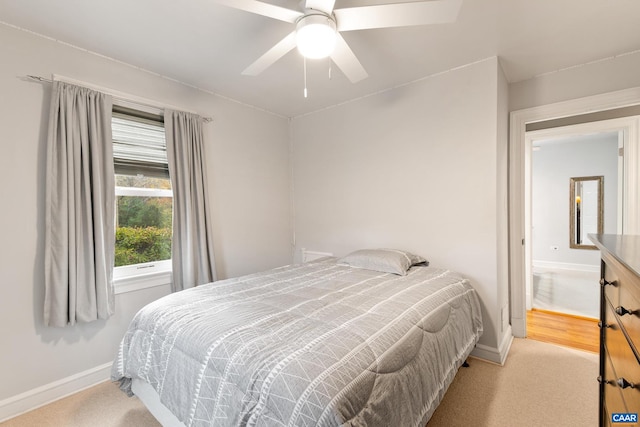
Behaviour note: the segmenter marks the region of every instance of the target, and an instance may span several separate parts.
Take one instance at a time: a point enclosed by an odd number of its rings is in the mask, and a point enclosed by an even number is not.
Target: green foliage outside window
[[[115,266],[121,266],[163,260],[171,259],[171,228],[143,227],[118,227],[116,230],[116,243]]]
[[[172,198],[166,197],[117,196],[117,214],[115,260],[115,267],[171,259],[172,213]],[[121,177],[120,181],[127,179],[131,180],[136,179],[146,181],[137,183],[129,182],[118,182],[119,186],[123,184],[132,187],[163,188],[158,185],[146,185],[152,178]]]

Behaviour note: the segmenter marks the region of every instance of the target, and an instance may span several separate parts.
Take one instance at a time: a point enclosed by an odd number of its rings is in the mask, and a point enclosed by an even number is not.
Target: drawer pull
[[[609,384],[613,382],[605,379],[604,380],[602,376],[598,376],[597,379],[597,381],[601,384]]]
[[[620,316],[623,316],[627,314],[634,314],[634,311],[631,311],[622,306],[619,306],[615,308],[615,312]]]
[[[628,388],[635,388],[635,386],[634,384],[629,382],[624,378],[619,378],[616,382],[619,387],[623,389]]]
[[[617,283],[615,280],[611,281],[608,281],[603,278],[601,278],[600,281],[600,285],[602,286],[606,286],[611,285],[609,286],[617,287]]]
[[[607,324],[602,321],[598,321],[598,326],[600,329],[605,328],[610,328],[613,326],[608,324]]]

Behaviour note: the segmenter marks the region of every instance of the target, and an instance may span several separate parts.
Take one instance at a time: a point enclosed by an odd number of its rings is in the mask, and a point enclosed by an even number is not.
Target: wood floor
[[[591,352],[599,353],[599,336],[598,319],[595,319],[536,309],[527,312],[527,338],[561,345]]]

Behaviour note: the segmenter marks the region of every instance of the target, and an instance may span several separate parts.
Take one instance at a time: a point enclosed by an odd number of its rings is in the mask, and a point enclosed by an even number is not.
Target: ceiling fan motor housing
[[[303,56],[310,59],[315,59],[324,58],[330,55],[335,48],[337,36],[335,20],[330,16],[321,12],[316,11],[312,11],[306,14],[297,21],[296,28],[296,44],[298,49]]]

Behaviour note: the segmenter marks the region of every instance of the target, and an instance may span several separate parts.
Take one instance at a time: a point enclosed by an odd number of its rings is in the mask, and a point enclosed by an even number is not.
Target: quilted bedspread
[[[480,305],[475,291],[461,275],[446,270],[430,267],[412,267],[406,277],[339,265],[333,257],[309,263],[287,266],[265,272],[216,282],[169,295],[146,306],[134,318],[122,342],[112,370],[112,379],[119,382],[124,391],[131,393],[131,378],[140,378],[156,389],[162,403],[187,426],[423,426],[431,416],[457,371],[475,345],[482,332]]]

